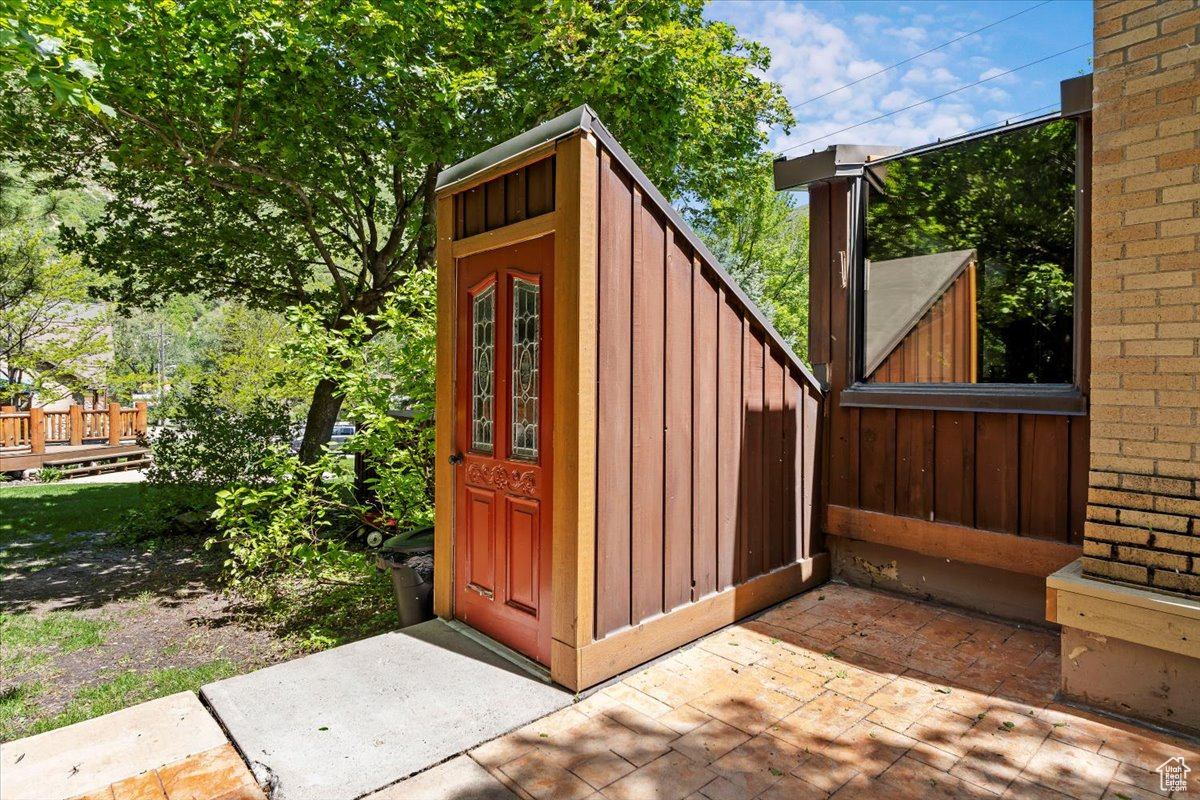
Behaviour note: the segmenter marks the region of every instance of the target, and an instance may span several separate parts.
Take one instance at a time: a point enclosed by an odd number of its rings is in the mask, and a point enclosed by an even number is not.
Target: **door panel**
[[[456,450],[463,456],[456,469],[455,617],[540,662],[548,665],[550,645],[550,454],[546,445],[550,424],[552,377],[550,367],[553,236],[478,254],[457,261],[458,277],[455,427]]]

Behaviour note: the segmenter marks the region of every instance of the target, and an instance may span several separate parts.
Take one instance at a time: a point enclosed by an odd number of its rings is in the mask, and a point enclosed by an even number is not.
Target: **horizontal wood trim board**
[[[1109,599],[1074,593],[1066,590],[1057,590],[1056,619],[1060,625],[1155,648],[1195,658],[1200,658],[1200,620],[1163,611],[1155,611]]]
[[[851,508],[830,504],[827,510],[826,532],[833,535],[906,549],[925,555],[1008,570],[1014,572],[1045,577],[1081,556],[1080,546],[1057,542]]]
[[[821,553],[692,603],[583,647],[578,652],[580,685],[568,687],[577,690],[591,686],[693,641],[736,621],[827,581],[829,574],[828,554]]]
[[[550,212],[538,216],[458,240],[452,243],[452,258],[463,258],[471,255],[505,246],[518,244],[554,232],[558,224],[557,212]]]
[[[556,140],[551,140],[521,153],[516,154],[507,160],[496,163],[479,172],[465,177],[459,181],[442,187],[437,193],[441,196],[445,196],[462,193],[487,182],[497,177],[520,169],[542,160],[554,154],[558,144]]]

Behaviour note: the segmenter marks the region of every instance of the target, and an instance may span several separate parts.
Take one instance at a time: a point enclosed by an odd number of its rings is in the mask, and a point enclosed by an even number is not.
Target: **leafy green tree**
[[[109,350],[107,309],[89,302],[89,290],[94,284],[94,276],[80,264],[78,256],[59,254],[47,240],[45,232],[24,224],[0,230],[0,391],[4,391],[3,403],[16,403],[16,395],[30,391],[45,403],[105,382],[105,357]]]
[[[260,0],[33,0],[39,12],[53,11],[90,41],[104,72],[96,91],[114,111],[114,119],[76,112],[60,122],[41,106],[4,118],[0,136],[20,158],[63,179],[84,173],[110,195],[103,220],[69,240],[88,264],[117,278],[112,295],[133,306],[179,292],[238,299],[254,307],[279,310],[297,304],[317,308],[322,329],[337,332],[352,318],[375,319],[387,295],[433,265],[435,232],[433,192],[440,169],[581,103],[591,103],[648,174],[668,195],[709,200],[744,180],[772,124],[791,120],[779,88],[761,78],[769,53],[725,24],[704,19],[700,0],[515,0],[498,4],[462,0],[315,0],[302,4]],[[334,378],[324,377],[314,387],[302,450],[305,461],[315,460],[338,414],[341,396]]]
[[[1064,120],[964,143],[887,164],[883,177],[883,192],[871,191],[867,227],[868,258],[880,260],[974,248],[979,257],[979,288],[977,298],[981,355],[980,374],[983,381],[1010,383],[1058,383],[1071,381],[1074,282],[1075,170],[1075,123]]]
[[[770,161],[764,157],[751,173],[752,179],[731,187],[731,191],[717,197],[690,215],[697,231],[713,253],[799,354],[806,352],[808,308],[808,261],[809,227],[807,208],[798,204],[792,195],[775,192]]]
[[[49,90],[56,103],[80,107],[92,113],[111,115],[112,110],[92,94],[91,85],[99,75],[99,69],[90,58],[91,43],[80,31],[69,24],[64,15],[52,13],[31,13],[30,7],[21,0],[0,0],[0,84],[11,92]],[[11,111],[6,102],[0,99],[0,109]]]

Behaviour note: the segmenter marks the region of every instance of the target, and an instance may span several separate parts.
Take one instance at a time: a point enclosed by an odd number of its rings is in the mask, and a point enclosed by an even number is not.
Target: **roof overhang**
[[[438,176],[436,190],[441,192],[456,185],[470,181],[473,177],[506,162],[516,160],[547,143],[560,139],[579,131],[591,132],[598,121],[595,111],[588,105],[584,104],[441,171]]]
[[[1081,116],[1091,113],[1092,109],[1093,75],[1090,73],[1065,80],[1060,83],[1060,100],[1061,116],[1065,118]]]
[[[856,177],[861,175],[865,164],[876,158],[886,157],[901,151],[898,147],[882,145],[832,145],[824,150],[795,158],[780,158],[774,161],[773,166],[775,190],[780,191],[805,186],[809,184],[841,177]]]

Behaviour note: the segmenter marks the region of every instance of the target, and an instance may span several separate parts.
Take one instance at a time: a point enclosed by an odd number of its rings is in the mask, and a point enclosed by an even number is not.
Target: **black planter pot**
[[[389,571],[398,607],[401,629],[433,618],[432,599],[432,580],[404,563],[409,557],[433,552],[427,547],[415,547],[411,548],[398,548],[378,553],[376,562],[379,569]]]

